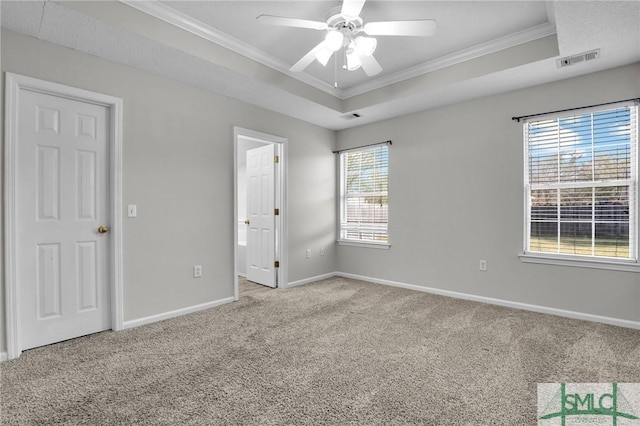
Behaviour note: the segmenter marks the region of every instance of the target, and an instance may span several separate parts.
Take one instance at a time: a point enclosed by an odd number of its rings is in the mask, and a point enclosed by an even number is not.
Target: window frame
[[[339,245],[377,249],[388,249],[391,247],[389,233],[389,215],[388,211],[389,203],[389,179],[390,175],[389,168],[389,148],[390,142],[384,142],[382,143],[369,145],[362,147],[336,151],[338,179],[337,178],[338,189],[337,187],[339,207],[338,212],[337,231],[338,235],[337,242]],[[387,149],[386,154],[386,165],[387,171],[386,175],[387,185],[386,191],[387,205],[386,241],[379,241],[363,239],[345,238],[344,236],[347,229],[342,226],[347,220],[346,215],[345,202],[346,198],[345,167],[343,167],[343,159],[347,155],[356,152],[363,152],[373,150],[384,146]]]
[[[640,173],[638,159],[640,128],[638,121],[639,107],[637,101],[624,101],[622,102],[588,108],[579,108],[553,113],[537,115],[525,120],[522,124],[523,139],[524,177],[523,197],[524,207],[523,251],[519,255],[520,260],[525,263],[531,263],[590,268],[634,272],[640,272],[640,265],[638,255],[638,246],[640,242],[640,214],[638,202],[640,195],[640,189],[638,185],[638,177]],[[591,255],[585,255],[530,251],[531,214],[530,201],[532,186],[529,181],[530,173],[528,125],[532,122],[573,117],[625,107],[631,108],[631,115],[635,128],[635,134],[631,134],[631,177],[627,179],[630,193],[629,200],[630,215],[629,220],[629,242],[630,258],[619,258]],[[591,187],[605,186],[602,182],[591,181]],[[565,185],[575,188],[586,185],[579,181],[576,185]],[[554,183],[558,188],[562,187],[565,183]],[[559,215],[557,219],[558,227],[562,223]],[[619,180],[611,179],[610,181],[615,185]]]

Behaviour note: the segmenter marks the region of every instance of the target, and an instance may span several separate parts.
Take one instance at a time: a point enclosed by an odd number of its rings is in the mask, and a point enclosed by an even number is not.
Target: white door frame
[[[16,281],[16,268],[17,264],[16,253],[16,204],[17,184],[16,179],[17,157],[16,153],[18,121],[18,110],[20,91],[25,90],[103,106],[110,110],[109,140],[110,210],[111,223],[109,255],[111,263],[108,267],[110,279],[111,307],[111,329],[116,330],[123,330],[123,270],[122,237],[122,125],[123,103],[122,99],[12,73],[6,73],[5,98],[4,196],[5,214],[4,228],[5,232],[5,250],[4,254],[5,278],[6,343],[8,360],[19,357],[22,351],[20,339],[19,306],[19,297],[20,287]]]
[[[287,207],[287,151],[288,139],[256,131],[234,126],[234,191],[233,238],[234,268],[234,300],[239,300],[238,277],[238,228],[237,224],[238,220],[238,169],[238,144],[240,138],[254,140],[258,142],[276,144],[276,154],[280,157],[279,166],[276,170],[274,187],[275,191],[276,208],[279,208],[280,215],[276,217],[276,238],[278,242],[276,253],[276,258],[279,262],[279,267],[277,273],[277,288],[284,288],[288,286],[288,255],[287,220],[288,216]]]

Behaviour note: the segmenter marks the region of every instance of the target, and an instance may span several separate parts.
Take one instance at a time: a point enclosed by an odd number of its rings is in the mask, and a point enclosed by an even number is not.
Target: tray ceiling
[[[429,37],[409,37],[377,36],[378,44],[375,55],[383,70],[377,79],[448,56],[525,31],[537,31],[538,38],[553,32],[554,28],[548,21],[546,2],[536,1],[487,2],[469,1],[367,1],[360,15],[366,23],[389,20],[436,19],[438,24],[436,35]],[[291,66],[323,39],[325,31],[264,25],[255,20],[261,14],[300,18],[324,22],[330,9],[340,6],[342,2],[328,1],[254,1],[250,2],[238,1],[204,2],[184,1],[168,1],[161,4],[169,8],[252,47],[260,54],[269,56],[287,67]],[[372,80],[362,70],[346,71],[341,68],[343,61],[339,57],[337,71],[338,89],[345,91]],[[336,77],[335,62],[333,58],[325,68],[316,61],[304,71],[323,83],[328,88],[333,88]],[[540,33],[540,27],[546,24],[544,33]]]
[[[367,1],[361,15],[365,21],[416,19],[437,19],[438,27],[435,36],[426,38],[398,37],[378,37],[378,48],[375,54],[384,71],[371,79],[361,70],[349,72],[338,69],[338,90],[334,88],[335,68],[330,61],[326,69],[315,62],[302,73],[290,73],[289,67],[321,40],[322,31],[262,25],[254,19],[262,13],[324,21],[328,11],[341,3],[333,1],[122,1],[66,1],[0,1],[2,26],[11,30],[160,75],[335,130],[347,128],[453,103],[599,71],[640,61],[640,1],[626,1]],[[600,48],[600,59],[559,69],[556,62],[561,57],[574,55]],[[360,118],[349,119],[356,112]]]

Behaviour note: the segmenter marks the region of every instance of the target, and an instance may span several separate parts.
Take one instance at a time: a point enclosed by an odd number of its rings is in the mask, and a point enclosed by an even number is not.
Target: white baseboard
[[[492,298],[421,286],[364,276],[340,272],[336,272],[333,276],[355,279],[390,286],[419,291],[449,297],[473,301],[495,305],[535,312],[582,320],[635,329],[640,329],[640,322],[585,313],[566,310],[499,299]]]
[[[291,282],[290,282],[284,287],[287,288],[302,285],[322,280],[334,277],[335,276],[339,274],[335,272],[331,272],[331,273],[324,274]]]
[[[177,317],[203,310],[228,303],[233,302],[235,298],[231,297],[218,300],[175,310],[138,319],[123,322],[123,330],[157,322],[160,321]]]
[[[8,357],[7,352],[0,352],[0,362],[2,362],[7,361]]]

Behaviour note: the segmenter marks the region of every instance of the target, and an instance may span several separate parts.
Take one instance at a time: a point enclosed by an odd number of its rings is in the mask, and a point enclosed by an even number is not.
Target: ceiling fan
[[[330,58],[334,53],[344,49],[344,63],[343,68],[352,71],[362,68],[368,76],[374,76],[381,72],[382,68],[373,55],[377,45],[377,39],[369,36],[430,36],[434,34],[436,29],[436,21],[431,19],[417,20],[370,22],[365,24],[363,19],[359,16],[366,0],[344,0],[342,5],[330,10],[326,22],[269,15],[260,15],[255,19],[264,24],[311,29],[326,32],[324,40],[312,49],[289,69],[294,72],[301,72],[315,60],[326,66]]]

